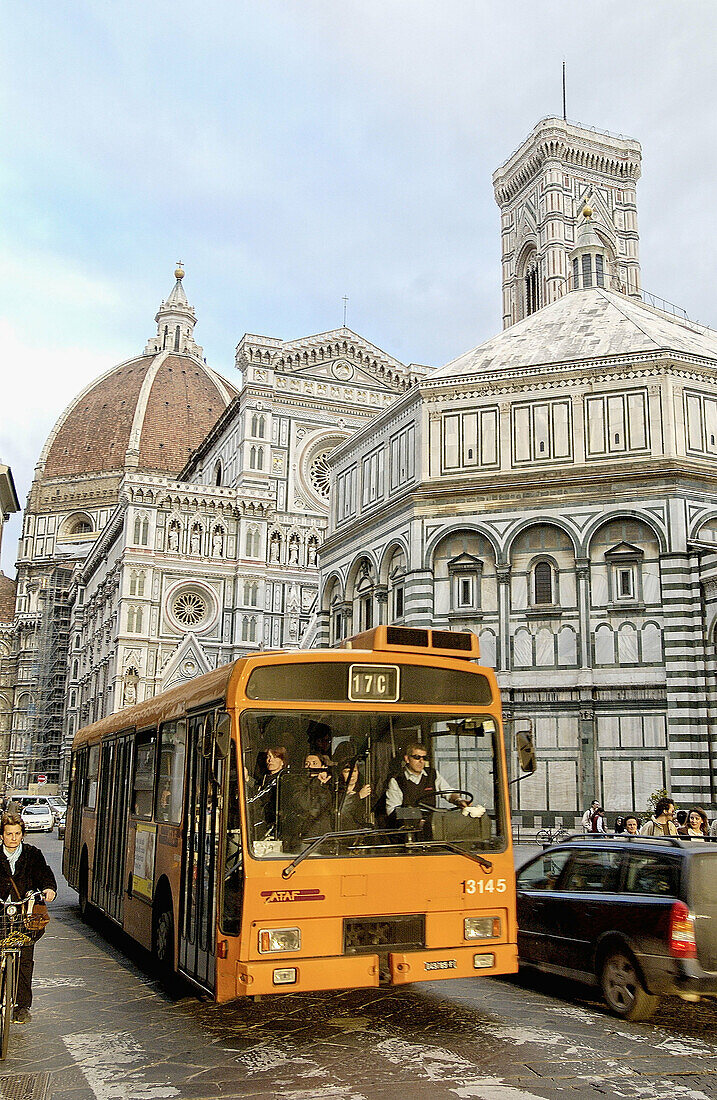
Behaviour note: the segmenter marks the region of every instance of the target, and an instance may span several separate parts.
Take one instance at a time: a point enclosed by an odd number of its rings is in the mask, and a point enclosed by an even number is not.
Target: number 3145
[[[506,879],[497,879],[477,880],[470,879],[466,880],[461,883],[464,894],[480,894],[497,892],[498,893],[505,892],[507,888]]]

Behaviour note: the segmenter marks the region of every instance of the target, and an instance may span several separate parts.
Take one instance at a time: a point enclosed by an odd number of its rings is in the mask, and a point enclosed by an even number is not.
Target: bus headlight
[[[481,939],[500,938],[501,934],[501,921],[499,917],[488,916],[490,917],[473,917],[464,919],[464,939]]]
[[[284,952],[297,951],[301,949],[301,933],[299,928],[284,928],[282,929],[264,929],[259,931],[258,942],[259,953]]]

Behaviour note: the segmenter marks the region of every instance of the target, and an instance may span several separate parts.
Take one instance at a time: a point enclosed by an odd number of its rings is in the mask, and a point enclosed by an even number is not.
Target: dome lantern
[[[145,348],[145,355],[163,351],[170,351],[192,355],[199,359],[203,359],[203,349],[194,341],[193,334],[196,318],[195,310],[189,303],[182,283],[185,273],[182,262],[178,261],[174,272],[175,284],[167,298],[163,300],[155,317],[157,325],[157,334],[149,340]]]
[[[592,219],[594,211],[586,200],[583,205],[575,236],[575,245],[569,254],[570,273],[570,289],[587,289],[593,287],[605,287],[608,267],[605,245],[599,235]]]

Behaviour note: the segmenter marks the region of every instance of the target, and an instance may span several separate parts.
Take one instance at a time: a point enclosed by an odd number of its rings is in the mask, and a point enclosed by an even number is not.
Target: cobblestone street
[[[637,1100],[667,1097],[709,1100],[717,1096],[717,1004],[689,1005],[669,998],[650,1024],[624,1024],[614,1018],[583,988],[537,976],[532,981],[484,980],[431,983],[402,989],[292,995],[220,1006],[201,1001],[189,991],[172,1001],[151,977],[144,958],[130,959],[121,940],[98,925],[87,927],[79,920],[73,892],[62,885],[50,931],[37,947],[33,1020],[13,1029],[9,1057],[0,1072],[0,1093],[7,1098],[70,1100],[162,1100],[173,1097],[281,1097],[289,1100],[382,1100],[403,1095],[429,1100],[532,1100],[605,1096]],[[38,842],[57,868],[60,851],[58,841],[44,838]]]

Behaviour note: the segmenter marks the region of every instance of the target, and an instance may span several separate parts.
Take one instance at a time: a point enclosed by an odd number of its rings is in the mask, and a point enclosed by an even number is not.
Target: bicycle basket
[[[49,915],[46,906],[42,903],[36,903],[32,913],[25,916],[23,923],[25,933],[31,937],[34,943],[43,934],[49,923]]]

